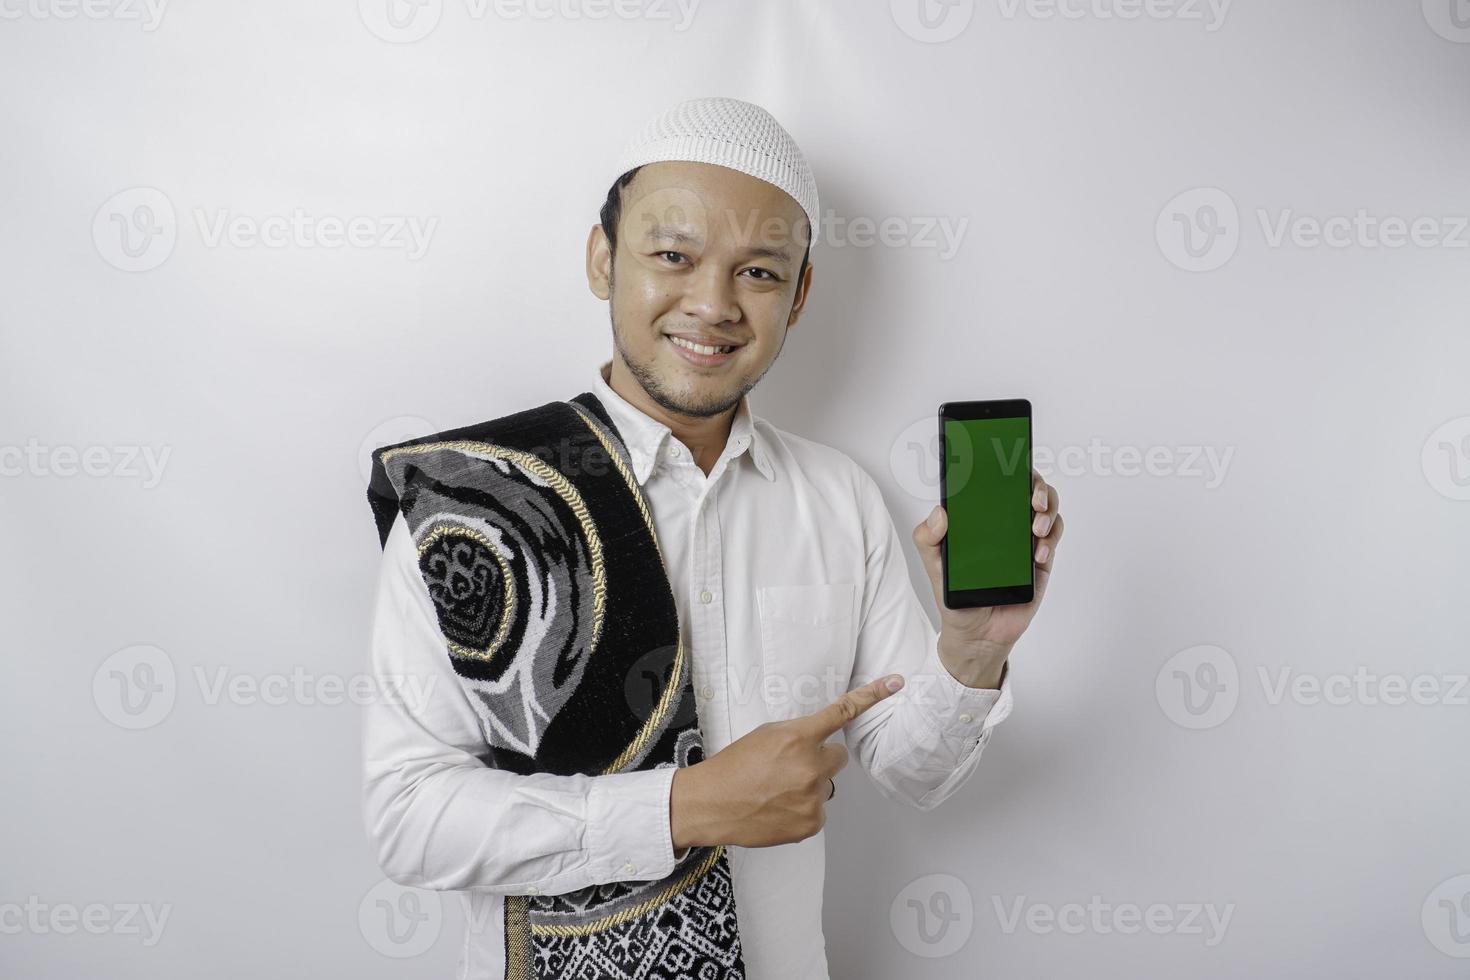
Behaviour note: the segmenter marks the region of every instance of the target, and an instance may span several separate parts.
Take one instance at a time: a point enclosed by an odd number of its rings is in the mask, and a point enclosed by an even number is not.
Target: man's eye
[[[779,281],[780,277],[765,269],[757,267],[752,267],[746,271],[762,273],[764,277],[757,277],[758,281]]]
[[[663,251],[656,254],[666,257],[671,256],[675,257],[671,261],[685,258],[682,254],[675,251]]]

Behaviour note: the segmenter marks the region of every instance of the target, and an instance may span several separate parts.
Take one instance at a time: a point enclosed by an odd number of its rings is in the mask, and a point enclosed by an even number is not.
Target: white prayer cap
[[[672,161],[699,162],[724,166],[761,179],[783,190],[799,204],[809,218],[813,245],[818,239],[818,195],[814,177],[797,143],[769,112],[757,105],[732,98],[708,97],[683,101],[646,123],[617,159],[615,173],[618,177],[636,167],[655,162]]]

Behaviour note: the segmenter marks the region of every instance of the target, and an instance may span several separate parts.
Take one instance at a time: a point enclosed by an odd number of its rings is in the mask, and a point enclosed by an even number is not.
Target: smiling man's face
[[[796,201],[776,186],[727,167],[689,162],[661,162],[645,165],[622,191],[623,208],[617,227],[616,254],[610,253],[600,225],[589,236],[587,262],[590,288],[600,298],[609,300],[615,345],[614,372],[622,365],[654,402],[670,412],[699,419],[719,415],[734,407],[774,363],[803,306],[813,273],[809,264],[800,284],[796,280],[810,233],[804,212]],[[708,347],[731,348],[711,354]]]

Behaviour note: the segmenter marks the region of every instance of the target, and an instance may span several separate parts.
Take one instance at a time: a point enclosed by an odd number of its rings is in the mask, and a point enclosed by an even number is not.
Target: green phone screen
[[[1032,581],[1031,528],[1030,419],[1024,417],[944,421],[946,449],[945,470],[946,509],[948,517],[947,548],[949,587],[952,591],[1026,585]]]

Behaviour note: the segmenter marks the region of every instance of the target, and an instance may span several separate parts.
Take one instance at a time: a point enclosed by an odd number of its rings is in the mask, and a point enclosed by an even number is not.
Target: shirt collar
[[[611,416],[631,456],[635,478],[640,486],[646,483],[661,452],[672,435],[670,427],[650,417],[627,401],[609,386],[605,373],[610,370],[611,360],[600,365],[595,376],[593,391]],[[775,471],[759,423],[763,421],[753,413],[748,392],[737,405],[727,445],[736,447],[731,454],[732,461],[748,451],[759,472],[769,481],[775,481]]]

